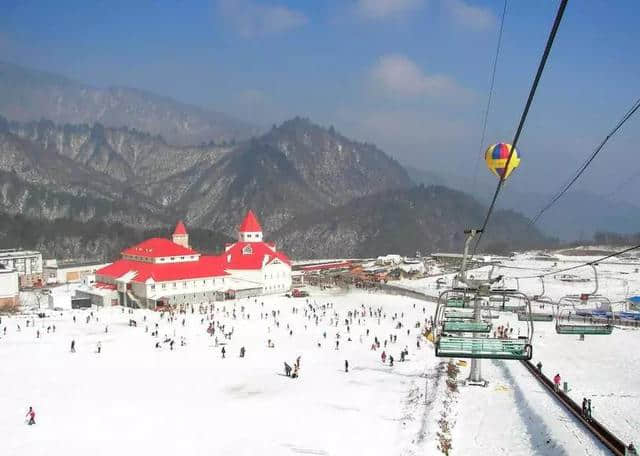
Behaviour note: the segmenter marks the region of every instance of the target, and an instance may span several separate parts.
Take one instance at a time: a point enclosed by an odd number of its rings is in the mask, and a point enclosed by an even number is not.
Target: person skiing
[[[385,351],[383,351],[381,355],[381,359],[383,363],[386,363],[386,358],[387,356]]]
[[[284,362],[284,366],[285,374],[287,377],[290,377],[292,369],[290,365],[286,362]]]
[[[226,350],[224,346],[223,346],[221,350],[222,357],[223,359],[225,358]]]
[[[97,343],[96,350],[99,355],[101,352],[101,343],[99,340]]]
[[[394,359],[392,355],[389,356],[390,363],[390,367],[393,367]]]
[[[35,421],[35,412],[31,406],[30,406],[28,411],[26,415],[27,423],[28,425],[32,425],[36,424]]]
[[[345,372],[348,373],[349,365],[349,364],[348,360],[345,360]]]
[[[75,345],[75,340],[72,340],[70,349],[71,353],[75,353],[76,352]]]
[[[243,345],[240,350],[240,357],[243,358],[244,358],[245,354],[245,348]]]
[[[554,388],[556,392],[559,392],[561,380],[561,377],[559,373],[557,373],[553,378]]]

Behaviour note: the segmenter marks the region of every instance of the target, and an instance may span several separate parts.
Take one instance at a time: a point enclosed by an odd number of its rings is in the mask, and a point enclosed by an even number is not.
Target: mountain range
[[[640,231],[640,205],[635,204],[582,190],[572,190],[567,193],[539,219],[537,225],[544,233],[553,233],[553,236],[564,241],[589,240],[598,232],[636,233]],[[473,193],[483,204],[488,204],[495,190],[495,186],[490,186],[470,179],[457,176],[446,176],[436,172],[421,170],[406,165],[407,171],[414,182],[426,185],[444,185],[466,193]],[[545,193],[542,187],[531,191],[518,191],[508,188],[501,193],[497,206],[504,209],[516,210],[530,217],[534,216],[553,198],[555,194]]]
[[[203,239],[221,239],[234,235],[236,225],[249,207],[261,217],[267,236],[281,243],[296,258],[366,255],[393,252],[406,254],[437,249],[461,250],[462,230],[486,208],[465,194],[442,187],[417,187],[405,168],[374,145],[351,140],[333,129],[316,125],[308,119],[297,117],[245,140],[235,135],[237,124],[216,123],[216,129],[172,129],[152,121],[162,105],[161,119],[174,121],[199,109],[130,89],[118,89],[119,102],[102,95],[112,89],[82,89],[79,84],[59,77],[5,64],[0,67],[0,145],[0,209],[17,224],[39,221],[52,234],[57,223],[77,222],[74,239],[82,239],[81,230],[106,229],[105,238],[95,242],[110,246],[102,249],[94,247],[84,255],[78,242],[68,249],[67,255],[107,257],[149,230],[165,230],[181,218],[191,227],[206,230]],[[526,228],[526,220],[515,212],[505,211],[495,215],[501,221],[487,239],[485,246],[500,250],[548,242],[540,232]],[[22,240],[30,246],[34,242],[49,254],[64,255],[41,241]],[[16,234],[9,236],[0,232],[0,246],[15,246]],[[109,225],[119,226],[116,239],[109,238]],[[127,106],[122,115],[112,107]],[[8,81],[14,81],[16,92],[7,87]],[[20,99],[27,100],[23,108],[17,109]],[[23,81],[15,82],[18,73]]]
[[[170,144],[187,145],[213,141],[218,142],[247,139],[259,131],[256,127],[221,113],[178,102],[172,99],[141,90],[121,87],[96,88],[62,76],[19,66],[11,63],[0,62],[0,113],[13,120],[27,122],[48,119],[58,124],[92,124],[98,122],[107,127],[126,127],[162,136]]]

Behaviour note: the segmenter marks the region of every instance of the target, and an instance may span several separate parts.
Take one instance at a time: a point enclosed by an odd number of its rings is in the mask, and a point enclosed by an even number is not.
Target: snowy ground
[[[319,324],[304,317],[305,299],[272,297],[236,303],[236,320],[231,315],[232,302],[225,302],[226,312],[219,309],[214,318],[235,332],[226,346],[227,358],[222,360],[221,349],[206,332],[208,322],[198,313],[178,316],[172,323],[159,319],[159,314],[137,310],[132,317],[140,323],[136,329],[127,325],[130,315],[116,308],[93,312],[98,318],[86,323],[87,311],[74,311],[43,320],[35,319],[37,328],[26,327],[25,317],[3,319],[1,327],[7,326],[7,335],[0,340],[0,357],[3,361],[0,420],[0,428],[5,430],[2,447],[13,455],[65,454],[69,455],[162,454],[283,454],[353,455],[361,453],[386,455],[436,447],[426,423],[430,423],[423,396],[430,368],[437,362],[430,347],[415,348],[419,330],[413,327],[433,310],[422,311],[423,303],[404,298],[362,293],[309,297],[311,303],[335,305],[323,315],[319,309]],[[357,310],[362,305],[385,309],[379,323],[377,317],[355,318],[348,334],[345,325],[330,326],[335,311],[343,321],[348,310]],[[380,361],[381,351],[369,350],[375,334],[383,342],[392,334],[398,335],[398,342],[388,346],[386,351],[397,359],[394,368]],[[166,334],[177,341],[173,351],[154,348],[156,338],[151,336],[156,320],[160,323],[160,339]],[[301,378],[293,379],[283,376],[283,361],[293,364],[297,356],[301,356]],[[35,427],[24,426],[22,417],[28,405],[33,405],[38,415]],[[410,360],[400,364],[400,351],[407,345]],[[260,319],[260,314],[280,310],[278,318]],[[77,353],[69,352],[70,340],[76,339]],[[402,321],[411,329],[396,330],[397,321]],[[248,351],[244,360],[238,356],[241,345]],[[335,350],[336,332],[340,332],[340,348]],[[102,342],[102,354],[95,354],[97,341]],[[47,334],[46,327],[55,324],[57,332]],[[350,361],[350,373],[344,373],[344,360]],[[267,348],[267,340],[272,339],[276,348]],[[180,337],[186,337],[187,346],[180,346]],[[391,320],[396,311],[400,320]],[[221,343],[225,338],[216,330]],[[291,313],[295,305],[300,313]]]
[[[483,361],[484,377],[492,382],[486,390],[461,389],[458,423],[454,435],[454,454],[468,454],[474,448],[482,448],[492,454],[513,454],[514,447],[527,454],[598,454],[598,444],[585,437],[567,440],[567,436],[574,434],[577,425],[549,397],[519,364],[506,361]],[[545,374],[550,377],[558,373],[569,383],[570,395],[579,404],[584,396],[592,400],[593,415],[625,442],[637,441],[640,424],[636,408],[640,402],[640,376],[636,375],[640,364],[640,352],[634,348],[640,343],[640,330],[622,327],[615,328],[612,336],[588,336],[581,342],[577,336],[556,335],[554,322],[536,322],[533,343],[533,362],[542,362]],[[560,256],[555,269],[554,262],[533,260],[525,254],[512,261],[504,262],[504,267],[495,267],[493,276],[502,274],[508,277],[505,286],[516,288],[531,296],[542,293],[542,283],[538,278],[514,279],[569,267],[596,259],[592,257]],[[640,294],[640,273],[636,272],[638,264],[621,264],[614,260],[598,265],[599,293],[614,302],[614,310],[621,310],[627,297]],[[551,275],[545,278],[545,295],[556,301],[568,294],[592,293],[595,289],[594,273],[590,267],[573,270],[567,273],[583,278],[590,278],[589,282],[576,283],[559,281]],[[443,290],[436,285],[437,276],[425,279],[402,281],[401,286],[436,296]],[[500,317],[493,325],[518,325],[516,315],[500,312]],[[529,436],[530,443],[523,439],[509,447],[504,445],[516,430]],[[507,426],[496,426],[497,415],[509,417]],[[534,305],[534,311],[552,312],[549,306]],[[490,266],[472,271],[477,275],[488,274]],[[460,377],[468,376],[468,369],[462,369]],[[444,276],[449,285],[454,274]],[[514,403],[522,404],[517,408],[512,407]]]
[[[526,455],[607,454],[516,361],[483,361],[483,375],[490,382],[487,388],[459,386],[452,391],[446,384],[446,359],[435,358],[432,345],[422,338],[420,350],[416,345],[421,329],[414,326],[432,315],[436,305],[403,297],[357,291],[341,294],[313,289],[309,302],[317,311],[305,313],[306,299],[271,297],[220,303],[212,318],[234,334],[229,342],[216,330],[220,345],[206,333],[208,315],[193,314],[177,315],[173,323],[150,311],[136,311],[131,315],[117,308],[94,311],[95,318],[86,324],[87,311],[65,312],[46,319],[35,319],[36,328],[26,326],[25,316],[2,318],[0,328],[8,327],[6,335],[0,334],[0,357],[3,361],[0,418],[3,454],[18,455],[154,454],[291,455],[406,455],[437,454],[444,423],[449,426],[453,455]],[[534,362],[541,360],[546,374],[560,373],[578,402],[585,395],[593,400],[593,414],[625,441],[636,440],[640,422],[636,416],[640,393],[638,330],[616,328],[612,336],[587,336],[585,341],[555,334],[553,323],[535,323]],[[639,291],[640,277],[633,265],[601,265],[600,292],[617,301]],[[497,269],[493,274],[530,275],[553,264],[522,258],[504,264],[521,269]],[[564,294],[590,291],[594,283],[574,284],[548,279],[545,292],[555,300]],[[399,342],[389,344],[385,350],[397,360],[393,368],[380,361],[381,350],[370,350],[375,335],[383,342],[396,334]],[[430,294],[437,294],[434,278],[402,283]],[[292,364],[301,355],[301,376],[294,380],[283,375],[283,361]],[[540,293],[539,280],[522,279],[520,288],[531,295]],[[519,328],[514,314],[502,312],[494,324]],[[24,426],[23,415],[31,404],[38,414],[36,427]],[[348,311],[367,311],[367,316],[354,316],[348,332],[344,321]],[[166,335],[176,341],[173,352],[165,343],[160,350],[153,346]],[[468,376],[468,365],[460,365],[458,381]],[[400,363],[400,350],[408,346],[408,362]],[[381,319],[369,315],[369,308],[382,311]],[[77,353],[69,353],[70,340],[76,339]],[[160,338],[150,335],[158,321]],[[138,328],[128,327],[129,318],[137,319]],[[238,356],[242,345],[248,350],[245,359]],[[587,276],[593,273],[587,268],[574,273]],[[95,354],[97,341],[102,342],[102,354]],[[46,327],[56,324],[56,333],[46,333]],[[344,360],[350,361],[349,373],[344,373]],[[276,348],[267,348],[267,340],[272,339]],[[224,341],[227,357],[220,357]],[[475,272],[488,274],[488,267]],[[334,348],[339,333],[339,349]]]

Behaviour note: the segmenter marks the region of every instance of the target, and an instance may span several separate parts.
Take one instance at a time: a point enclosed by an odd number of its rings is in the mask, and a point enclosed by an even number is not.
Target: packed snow
[[[18,455],[154,454],[385,455],[439,454],[444,445],[452,445],[449,454],[542,455],[607,454],[607,450],[559,405],[517,361],[482,361],[483,377],[489,382],[486,388],[462,385],[469,372],[469,362],[434,357],[433,345],[422,336],[426,324],[435,311],[435,303],[374,292],[309,289],[309,298],[262,297],[219,302],[172,315],[150,311],[115,308],[48,312],[44,319],[34,315],[3,316],[0,325],[0,357],[3,361],[0,418],[3,454]],[[554,333],[554,322],[536,322],[533,343],[534,362],[542,361],[544,374],[560,373],[574,399],[592,398],[593,415],[627,443],[636,439],[640,423],[636,411],[640,390],[638,343],[640,330],[615,328],[612,336],[587,336],[584,341]],[[601,264],[598,291],[616,302],[638,292],[640,277],[633,264]],[[494,269],[493,275],[528,276],[553,268],[552,263],[523,256]],[[545,293],[554,299],[591,290],[595,282],[563,282],[552,277],[545,281]],[[402,281],[400,285],[437,296],[436,276],[427,279]],[[492,324],[520,328],[515,314],[501,311]],[[539,279],[521,279],[517,285],[527,294],[540,294]],[[285,376],[284,362],[294,369],[299,356],[298,378]],[[24,424],[28,406],[34,406],[36,425]],[[594,278],[590,268],[570,272],[575,275]],[[556,268],[586,259],[566,258]],[[474,270],[475,274],[488,274],[490,266]],[[441,276],[450,284],[452,275]]]

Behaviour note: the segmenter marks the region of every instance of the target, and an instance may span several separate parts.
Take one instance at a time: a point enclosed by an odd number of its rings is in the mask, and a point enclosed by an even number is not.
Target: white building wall
[[[13,298],[19,294],[19,285],[18,272],[14,270],[0,270],[0,298],[5,298],[9,297]]]
[[[142,284],[139,284],[144,286],[144,295],[139,295],[151,299],[159,299],[176,296],[185,295],[194,295],[199,296],[205,293],[212,293],[226,290],[228,278],[224,277],[208,277],[204,278],[172,281]]]
[[[257,287],[262,287],[264,283],[263,275],[261,270],[256,270],[228,269],[227,272],[234,277],[246,282],[251,282]]]
[[[39,274],[43,272],[43,262],[41,253],[34,251],[3,250],[5,251],[0,251],[0,264],[3,264],[9,268],[14,269],[21,275]]]
[[[286,264],[280,262],[276,263],[272,262],[264,267],[262,272],[263,276],[263,291],[265,294],[284,293],[290,290],[292,282],[291,273],[291,267]]]
[[[261,232],[239,232],[239,238],[238,238],[240,242],[262,242],[263,240],[263,233]]]

